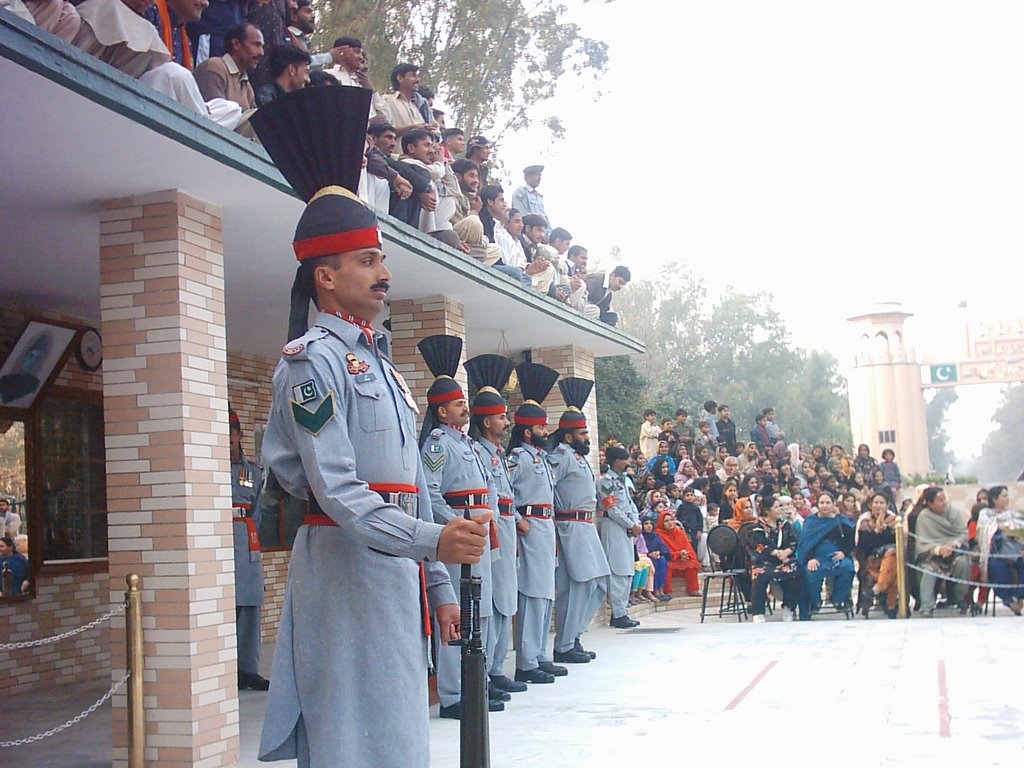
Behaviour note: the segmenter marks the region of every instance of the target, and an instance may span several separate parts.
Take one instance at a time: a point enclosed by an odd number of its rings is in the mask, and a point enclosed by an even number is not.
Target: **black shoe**
[[[441,705],[439,713],[441,718],[450,719],[461,720],[462,712],[461,701],[447,707]],[[497,712],[504,711],[504,702],[491,700],[488,703],[488,712]]]
[[[564,667],[556,665],[549,661],[540,661],[538,664],[539,669],[555,677],[563,677],[568,675],[568,670]]]
[[[270,684],[269,680],[263,678],[257,674],[238,672],[238,690],[244,690],[248,689],[260,691],[268,691]]]
[[[640,622],[629,618],[627,614],[622,616],[611,619],[610,626],[614,628],[625,629],[630,629],[639,626]]]
[[[488,682],[488,700],[505,702],[511,700],[511,695],[497,687],[493,682]]]
[[[515,681],[523,683],[548,684],[554,682],[554,676],[538,668],[528,670],[516,670],[515,675]]]
[[[570,664],[581,664],[591,662],[591,657],[587,653],[578,651],[574,648],[564,652],[554,651],[552,659],[556,662]]]
[[[514,681],[503,675],[501,676],[490,676],[490,683],[501,690],[510,693],[525,692],[528,686],[523,682]]]
[[[596,659],[597,655],[595,652],[584,649],[579,639],[575,639],[574,648],[577,652],[583,653],[589,656],[592,660]]]

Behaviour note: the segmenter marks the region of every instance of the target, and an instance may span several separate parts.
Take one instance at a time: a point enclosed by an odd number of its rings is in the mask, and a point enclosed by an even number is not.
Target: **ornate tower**
[[[872,455],[880,460],[882,450],[891,448],[904,475],[928,472],[930,468],[924,400],[922,395],[920,367],[914,351],[907,345],[904,332],[905,319],[911,316],[898,302],[874,304],[869,312],[849,318],[857,335],[856,354],[848,382],[851,423],[854,446],[864,443],[870,446]]]

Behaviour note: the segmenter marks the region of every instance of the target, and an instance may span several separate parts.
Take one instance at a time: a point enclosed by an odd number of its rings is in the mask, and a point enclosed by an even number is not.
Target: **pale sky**
[[[541,186],[554,225],[567,227],[595,259],[617,244],[636,277],[656,277],[666,264],[680,260],[705,278],[713,291],[730,284],[740,291],[769,290],[799,346],[831,349],[845,366],[850,339],[846,318],[873,302],[897,300],[917,315],[908,340],[924,350],[942,343],[939,329],[964,299],[972,311],[1014,317],[1020,310],[1017,270],[1024,237],[1019,224],[1024,192],[1024,106],[1020,96],[1024,2],[854,2],[618,0],[610,4],[571,0],[572,17],[587,33],[609,43],[611,62],[603,80],[567,82],[553,101],[536,109],[534,116],[560,115],[569,131],[566,141],[551,143],[541,129],[506,138],[498,153],[510,172],[537,161],[548,166]],[[959,459],[979,452],[999,388],[962,387],[948,427]]]

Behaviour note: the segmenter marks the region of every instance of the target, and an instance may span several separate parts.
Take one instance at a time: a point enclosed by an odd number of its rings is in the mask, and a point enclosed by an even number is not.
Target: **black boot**
[[[497,687],[493,682],[488,682],[488,700],[505,702],[511,700],[511,695]]]
[[[609,625],[614,628],[625,629],[630,629],[639,626],[640,622],[629,618],[625,613],[623,616],[612,618]]]
[[[581,653],[587,654],[593,661],[597,656],[596,652],[584,649],[582,645],[580,640],[577,638],[574,643],[574,649]]]
[[[490,683],[499,689],[506,692],[511,693],[523,692],[527,690],[527,683],[514,681],[503,675],[499,676],[490,676]]]
[[[587,653],[579,652],[574,648],[564,652],[554,651],[552,659],[556,662],[570,664],[581,664],[590,662],[591,658]]]
[[[441,705],[439,713],[440,718],[461,720],[462,714],[461,701],[447,707]],[[504,702],[491,700],[488,703],[488,712],[497,712],[504,711]]]
[[[556,665],[549,661],[540,661],[538,664],[539,669],[555,677],[563,677],[568,675],[568,670],[564,667]]]
[[[524,683],[545,684],[554,683],[554,676],[545,672],[539,668],[528,670],[516,670],[515,675],[515,681]]]

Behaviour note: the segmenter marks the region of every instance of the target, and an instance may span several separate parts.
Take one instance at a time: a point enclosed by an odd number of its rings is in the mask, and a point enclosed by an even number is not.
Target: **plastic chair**
[[[728,615],[736,615],[739,622],[748,617],[744,599],[737,586],[735,578],[744,572],[742,568],[735,567],[739,558],[739,536],[728,526],[723,524],[712,528],[707,535],[707,542],[710,553],[718,558],[720,569],[702,573],[704,581],[701,611],[701,623],[705,621],[710,582],[716,579],[722,580],[718,613],[719,618]],[[728,596],[726,596],[726,586],[728,586]]]

